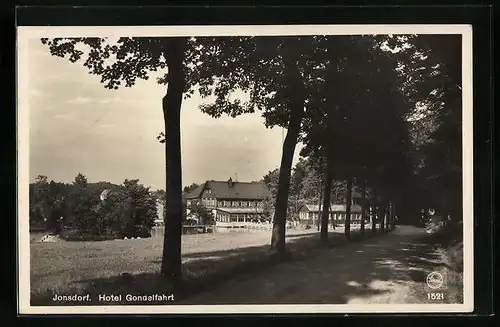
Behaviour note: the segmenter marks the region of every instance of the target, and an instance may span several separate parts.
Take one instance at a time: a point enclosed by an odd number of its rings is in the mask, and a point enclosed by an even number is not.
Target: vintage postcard
[[[18,310],[20,314],[211,313],[405,313],[472,312],[474,300],[473,251],[472,26],[463,25],[271,25],[267,26],[150,26],[63,27],[19,26],[17,30],[18,248]]]

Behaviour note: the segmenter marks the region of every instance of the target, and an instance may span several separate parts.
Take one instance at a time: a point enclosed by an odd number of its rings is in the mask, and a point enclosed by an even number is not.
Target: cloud
[[[53,116],[54,119],[66,121],[76,123],[80,125],[84,125],[84,124],[80,118],[74,115],[74,113],[70,113],[66,114],[58,114]]]
[[[72,104],[87,104],[95,101],[94,100],[94,99],[87,97],[85,97],[80,95],[75,98],[67,101],[67,103]]]
[[[111,124],[98,124],[97,127],[104,128],[109,128],[109,129],[113,128],[117,128],[117,125]]]

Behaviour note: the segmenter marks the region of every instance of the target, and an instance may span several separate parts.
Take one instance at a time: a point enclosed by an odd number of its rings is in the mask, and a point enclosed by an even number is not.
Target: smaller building
[[[299,209],[299,223],[305,225],[315,225],[320,221],[322,213],[322,206],[311,204],[302,205]],[[346,206],[343,204],[331,204],[329,212],[329,221],[336,224],[344,223],[346,218]],[[360,223],[362,215],[362,209],[360,205],[353,204],[351,207],[351,223]]]

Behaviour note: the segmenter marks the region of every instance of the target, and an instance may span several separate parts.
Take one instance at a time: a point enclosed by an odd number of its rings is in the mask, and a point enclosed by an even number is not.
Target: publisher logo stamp
[[[427,275],[426,282],[429,288],[433,289],[437,289],[441,288],[444,282],[443,276],[438,272],[433,272]]]

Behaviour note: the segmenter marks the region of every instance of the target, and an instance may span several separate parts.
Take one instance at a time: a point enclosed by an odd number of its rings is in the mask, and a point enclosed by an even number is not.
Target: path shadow
[[[387,238],[377,238],[332,249],[323,249],[308,255],[306,260],[288,263],[272,267],[257,275],[237,277],[215,291],[185,299],[182,304],[318,304],[325,303],[332,304],[365,303],[370,298],[371,303],[379,301],[397,301],[407,303],[422,303],[420,299],[405,293],[407,284],[422,285],[422,290],[426,289],[426,279],[428,274],[447,266],[435,252],[435,245],[425,243],[425,238],[408,241],[406,235],[387,235]],[[398,294],[392,296],[396,289]],[[388,296],[376,297],[384,294]]]

